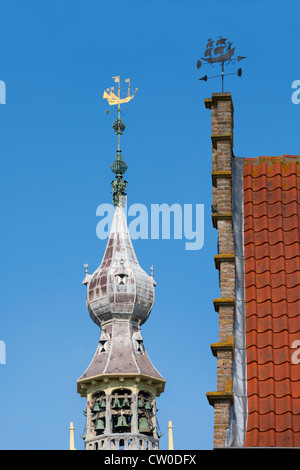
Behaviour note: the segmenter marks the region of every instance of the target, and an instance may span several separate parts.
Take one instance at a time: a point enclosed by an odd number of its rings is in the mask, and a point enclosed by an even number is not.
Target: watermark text
[[[6,104],[6,86],[4,81],[0,80],[0,104]]]
[[[6,364],[6,346],[4,341],[0,340],[0,364]]]
[[[176,203],[169,205],[165,203],[161,204],[151,204],[150,212],[144,204],[137,203],[128,207],[124,205],[125,218],[132,217],[132,220],[128,224],[128,229],[132,240],[141,239],[160,239],[169,240],[172,238],[176,240],[186,239],[185,250],[200,250],[204,244],[204,204],[187,204],[181,205]],[[108,238],[110,231],[115,210],[115,207],[111,204],[102,204],[97,207],[96,213],[101,219],[98,223],[96,229],[96,233],[99,239],[103,240]]]
[[[292,82],[292,89],[296,89],[295,90],[292,94],[291,99],[293,104],[298,105],[300,102],[300,80],[296,80]]]

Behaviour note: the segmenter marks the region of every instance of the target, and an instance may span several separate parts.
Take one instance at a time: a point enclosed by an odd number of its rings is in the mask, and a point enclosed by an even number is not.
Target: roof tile
[[[299,233],[300,171],[300,157],[283,155],[283,157],[261,157],[257,159],[244,159],[244,232],[245,266],[246,327],[248,400],[248,419],[245,446],[283,447],[288,446],[300,446],[300,364],[292,364],[292,355],[295,350],[291,347],[295,340],[300,340],[300,237]]]

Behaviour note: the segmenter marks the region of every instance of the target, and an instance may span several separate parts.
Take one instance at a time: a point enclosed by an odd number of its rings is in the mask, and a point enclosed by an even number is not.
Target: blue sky
[[[145,346],[152,361],[167,381],[165,392],[158,400],[158,419],[162,431],[161,448],[167,449],[167,421],[173,420],[175,449],[213,449],[213,408],[207,403],[206,392],[216,390],[216,359],[211,355],[210,344],[218,340],[218,320],[212,301],[219,296],[218,276],[213,258],[217,251],[217,234],[211,223],[211,118],[203,100],[221,89],[219,80],[197,81],[204,74],[196,68],[197,61],[203,54],[207,39],[222,35],[234,41],[239,55],[248,57],[241,64],[244,76],[225,79],[225,90],[232,93],[235,108],[234,151],[237,156],[254,157],[261,155],[300,154],[299,129],[300,107],[291,103],[292,81],[300,79],[299,60],[299,2],[167,0],[135,1],[68,0],[36,1],[1,1],[1,45],[0,78],[6,85],[6,105],[0,106],[1,204],[1,296],[0,339],[6,343],[6,364],[0,365],[0,449],[67,449],[69,444],[69,422],[74,421],[76,447],[81,450],[85,400],[76,393],[76,381],[88,365],[95,351],[99,337],[99,329],[90,319],[85,307],[84,262],[92,273],[100,264],[106,243],[96,237],[96,209],[101,203],[111,203],[111,164],[115,157],[116,139],[112,127],[114,115],[106,115],[107,104],[102,98],[103,89],[113,85],[112,76],[131,77],[132,87],[139,89],[135,99],[127,106],[124,118],[127,127],[122,139],[123,156],[128,166],[128,204],[205,204],[205,242],[200,251],[185,251],[185,240],[135,240],[134,245],[141,266],[147,271],[154,264],[156,283],[156,301],[149,319],[142,329]]]

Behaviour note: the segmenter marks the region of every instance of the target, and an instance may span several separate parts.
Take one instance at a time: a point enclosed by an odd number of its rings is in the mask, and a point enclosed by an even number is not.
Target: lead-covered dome
[[[124,319],[133,321],[141,325],[146,321],[151,311],[154,301],[154,287],[155,283],[153,277],[148,275],[140,266],[133,248],[126,221],[124,210],[122,206],[117,206],[115,212],[109,237],[104,256],[100,266],[91,276],[88,276],[87,287],[87,308],[90,316],[94,322],[100,326],[114,318],[120,320]]]

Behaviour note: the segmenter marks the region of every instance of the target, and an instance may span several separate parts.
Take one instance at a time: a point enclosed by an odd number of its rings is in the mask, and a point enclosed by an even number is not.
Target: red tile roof
[[[248,419],[245,447],[262,446],[291,447],[300,447],[300,364],[292,364],[293,341],[300,340],[300,206],[300,156],[285,156],[281,157],[261,157],[257,159],[244,159],[244,237],[245,271],[247,367]]]

